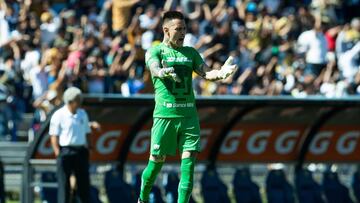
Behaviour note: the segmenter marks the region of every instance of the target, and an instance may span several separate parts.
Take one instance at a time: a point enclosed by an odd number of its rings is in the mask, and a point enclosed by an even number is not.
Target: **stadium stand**
[[[4,176],[4,167],[2,162],[0,159],[0,203],[5,203],[6,196],[5,195],[5,191]]]
[[[228,196],[228,189],[227,187],[220,178],[216,170],[214,169],[208,169],[206,170],[205,170],[201,179],[201,192],[205,203],[218,203],[216,202],[230,203],[230,200]]]
[[[283,170],[279,169],[280,170],[270,170],[268,175],[266,179],[266,193],[267,199],[269,203],[294,203],[295,201],[294,193],[293,188],[286,178],[285,174]]]
[[[167,202],[175,202],[176,199],[177,201],[178,193],[178,189],[179,179],[178,174],[174,171],[170,171],[172,172],[167,173],[165,177],[165,185],[164,183],[165,194]]]
[[[324,203],[323,197],[322,196],[322,189],[320,185],[314,180],[312,174],[309,170],[304,169],[296,172],[295,177],[295,186],[298,199],[299,203]]]
[[[349,190],[346,186],[341,183],[338,176],[338,173],[329,171],[325,171],[323,175],[322,187],[323,187],[325,197],[326,197],[328,203],[340,203],[338,202],[347,203],[353,203],[353,202],[350,197]]]
[[[166,201],[164,201],[162,193],[160,187],[158,185],[154,185],[154,186],[151,191],[150,196],[149,202],[158,203],[163,203]],[[135,173],[134,180],[134,185],[136,197],[139,197],[141,184],[141,174],[140,172],[136,174]]]
[[[40,190],[40,198],[42,202],[51,203],[56,203],[57,201],[57,187],[55,186],[52,187],[41,187]],[[57,183],[56,173],[54,172],[42,172],[41,175],[41,180],[43,184],[52,184],[56,185]]]
[[[166,199],[166,203],[175,203],[178,197],[178,191],[179,179],[178,175],[175,171],[171,171],[165,174],[164,175],[164,182],[163,180],[164,186],[165,195]],[[192,196],[191,195],[189,202],[189,203],[193,203],[195,202]]]
[[[90,189],[90,196],[91,194],[90,200],[91,202],[89,203],[102,203],[100,199],[99,198],[99,191],[95,186],[91,186]]]
[[[136,202],[136,199],[135,192],[131,186],[124,181],[121,174],[116,170],[111,170],[107,172],[106,171],[104,182],[104,184],[107,196],[110,203],[125,202],[130,202],[128,203]]]
[[[355,197],[358,203],[359,201],[360,203],[360,171],[358,170],[354,173],[352,181],[352,189]]]
[[[235,173],[233,181],[233,188],[235,196],[235,198],[237,203],[260,203],[262,202],[259,190],[260,190],[259,186],[255,183],[252,181],[250,172],[248,168],[244,168],[242,169],[238,169]]]
[[[28,143],[18,142],[14,142],[0,141],[0,197],[0,201],[5,202],[6,188],[21,188],[21,181],[12,174],[21,174],[23,170],[23,166],[26,154],[26,151],[29,145]]]

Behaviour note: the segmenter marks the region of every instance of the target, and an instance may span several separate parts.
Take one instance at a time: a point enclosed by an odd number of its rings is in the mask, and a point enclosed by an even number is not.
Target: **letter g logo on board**
[[[243,132],[241,131],[231,131],[227,136],[220,149],[220,153],[223,154],[232,154],[236,153],[237,150],[240,142],[239,138],[242,136]]]
[[[275,143],[275,151],[280,154],[287,154],[291,152],[294,148],[296,144],[296,140],[299,135],[299,131],[295,130],[291,130],[293,131],[287,131],[282,133],[277,139]]]
[[[139,132],[133,141],[130,148],[131,153],[138,154],[142,154],[147,152],[150,146],[150,136],[151,134],[150,130],[144,130]]]
[[[328,149],[330,144],[330,140],[333,135],[333,132],[331,131],[324,131],[316,134],[312,142],[311,142],[309,150],[310,152],[311,153],[315,155],[320,155],[325,153]]]
[[[248,150],[250,154],[259,154],[263,153],[266,149],[267,144],[268,142],[267,138],[270,137],[271,133],[271,131],[267,130],[262,130],[264,131],[259,131],[251,135],[247,142],[247,150]]]
[[[103,155],[112,153],[115,149],[118,143],[118,142],[117,138],[120,137],[121,133],[121,131],[109,131],[99,137],[96,144],[96,150],[97,150],[99,154],[103,154]],[[107,140],[111,140],[106,144],[105,144]]]
[[[353,153],[356,148],[358,140],[358,139],[360,136],[360,132],[358,131],[350,131],[340,136],[340,137],[337,142],[336,147],[337,152],[342,155],[347,155]]]

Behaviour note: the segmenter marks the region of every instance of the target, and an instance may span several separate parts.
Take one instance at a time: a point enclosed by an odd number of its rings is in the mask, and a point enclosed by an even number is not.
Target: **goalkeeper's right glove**
[[[179,82],[181,82],[181,80],[177,75],[175,72],[175,69],[172,67],[168,67],[165,61],[163,59],[162,63],[162,67],[159,71],[158,76],[161,78],[171,77],[174,81]]]

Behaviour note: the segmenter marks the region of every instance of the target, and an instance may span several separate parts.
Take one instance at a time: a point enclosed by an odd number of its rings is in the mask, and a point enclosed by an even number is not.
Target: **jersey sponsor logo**
[[[194,103],[170,103],[164,102],[164,104],[163,105],[167,108],[190,108],[195,106]]]
[[[191,62],[192,64],[192,59],[185,57],[166,57],[165,61],[169,63],[175,62],[182,63],[187,62]]]

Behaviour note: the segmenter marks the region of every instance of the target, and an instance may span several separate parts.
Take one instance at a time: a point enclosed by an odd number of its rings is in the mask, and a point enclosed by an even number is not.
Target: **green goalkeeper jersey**
[[[195,103],[195,99],[192,84],[192,73],[195,67],[198,67],[204,63],[199,53],[193,47],[180,47],[175,49],[168,46],[161,42],[159,45],[153,47],[146,52],[146,65],[149,67],[152,63],[156,61],[160,64],[163,59],[169,67],[173,67],[177,75],[181,80],[181,82],[176,82],[171,78],[162,78],[152,77],[152,79],[155,91],[155,103],[154,117],[163,118],[176,118],[197,116],[197,113]]]

